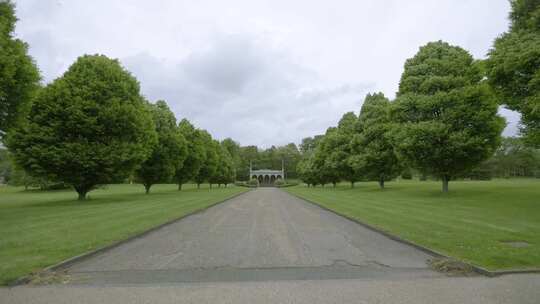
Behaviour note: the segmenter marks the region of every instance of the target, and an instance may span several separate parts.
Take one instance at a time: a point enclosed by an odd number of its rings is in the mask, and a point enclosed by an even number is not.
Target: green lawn
[[[247,188],[235,187],[209,189],[204,187],[198,190],[191,186],[185,186],[186,190],[177,191],[175,185],[154,185],[151,195],[145,195],[143,185],[113,185],[89,193],[90,200],[83,202],[76,201],[76,193],[72,191],[53,191],[49,192],[33,191],[22,191],[22,189],[4,186],[0,188],[0,284],[5,284],[21,276],[68,258],[131,236],[170,220],[178,218],[244,191]]]
[[[450,183],[450,192],[446,194],[441,193],[439,182],[404,181],[388,183],[387,189],[381,191],[375,183],[359,183],[355,189],[351,189],[345,185],[341,185],[335,189],[328,187],[307,188],[304,185],[285,189],[289,192],[313,201],[336,212],[356,219],[408,240],[446,254],[492,270],[540,268],[540,180],[496,180],[494,181],[463,181]],[[524,248],[515,248],[504,241],[525,241],[531,245]]]

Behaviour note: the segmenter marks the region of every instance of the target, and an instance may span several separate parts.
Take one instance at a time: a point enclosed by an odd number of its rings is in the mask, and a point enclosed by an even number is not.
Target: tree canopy
[[[219,162],[219,158],[218,152],[219,142],[215,141],[207,131],[201,129],[200,133],[200,137],[204,148],[204,161],[199,171],[194,179],[198,186],[205,182],[210,182],[210,179],[215,175],[218,168]]]
[[[482,74],[469,53],[460,47],[452,46],[439,40],[423,46],[413,58],[407,60],[400,84],[400,89],[392,110],[392,120],[399,124],[393,133],[395,147],[403,159],[414,168],[441,178],[443,182],[443,191],[448,191],[448,181],[457,175],[473,168],[492,155],[500,141],[500,135],[504,127],[504,120],[497,115],[498,106],[488,86],[482,79]]]
[[[510,15],[511,25],[509,32],[505,33],[496,40],[492,49],[489,53],[489,57],[486,64],[489,83],[498,95],[500,103],[522,114],[522,132],[529,144],[540,147],[540,0],[514,0],[512,4],[512,11]]]
[[[74,187],[79,194],[79,199],[85,199],[87,192],[101,184],[105,184],[124,179],[149,156],[157,139],[155,128],[147,104],[140,94],[138,81],[116,61],[101,55],[86,55],[78,58],[63,76],[57,79],[40,91],[32,105],[27,122],[14,130],[8,139],[8,146],[13,153],[18,164],[32,175],[62,181]]]
[[[181,190],[183,184],[191,180],[197,175],[205,160],[205,156],[204,143],[201,136],[201,131],[195,128],[187,119],[183,119],[179,124],[178,127],[181,133],[184,137],[186,141],[187,154],[183,165],[176,168],[175,179],[178,185],[178,189]]]
[[[176,118],[169,108],[165,101],[160,100],[155,104],[149,105],[154,124],[154,128],[158,138],[157,142],[153,145],[151,154],[136,170],[137,178],[141,181],[145,188],[147,195],[152,185],[161,182],[170,182],[177,171],[183,167],[188,152],[186,140],[179,129],[176,124]]]
[[[357,132],[351,143],[352,147],[351,164],[355,172],[359,172],[365,179],[378,181],[381,188],[384,188],[385,181],[391,180],[397,177],[401,171],[401,166],[397,157],[390,135],[394,126],[390,118],[390,101],[381,93],[367,95],[362,106],[358,121]]]
[[[18,122],[27,112],[30,106],[31,100],[39,87],[40,76],[37,68],[33,60],[28,54],[28,48],[27,44],[20,40],[13,37],[13,33],[17,19],[15,15],[13,2],[9,1],[0,1],[0,137]]]

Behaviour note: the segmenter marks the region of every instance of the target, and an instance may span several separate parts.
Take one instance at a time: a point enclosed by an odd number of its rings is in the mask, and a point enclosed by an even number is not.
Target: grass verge
[[[240,187],[217,188],[211,189],[205,188],[197,189],[189,185],[179,192],[174,185],[154,185],[151,195],[145,195],[142,185],[113,185],[89,193],[90,200],[82,202],[76,201],[76,193],[72,191],[24,191],[20,188],[0,187],[0,284],[4,285],[17,278],[82,253],[93,250],[140,233],[160,224],[194,212],[247,190]]]
[[[492,270],[503,270],[540,268],[540,180],[496,180],[492,181],[457,181],[450,184],[450,192],[445,194],[440,191],[440,182],[403,181],[390,183],[381,191],[376,183],[359,183],[355,189],[342,185],[336,188],[328,187],[309,188],[302,186],[287,188],[287,191],[339,213],[376,227],[382,230],[449,256]]]

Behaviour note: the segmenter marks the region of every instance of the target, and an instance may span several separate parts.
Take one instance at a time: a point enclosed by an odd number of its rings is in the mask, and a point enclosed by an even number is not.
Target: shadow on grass
[[[141,186],[140,192],[122,192],[118,193],[94,192],[96,193],[90,192],[87,199],[83,201],[77,200],[77,195],[75,191],[66,190],[60,191],[63,193],[73,193],[73,198],[62,198],[52,201],[46,201],[33,203],[25,205],[24,207],[33,208],[39,208],[77,206],[88,206],[116,204],[120,204],[132,202],[142,203],[151,201],[153,198],[158,199],[166,197],[172,197],[176,196],[181,197],[184,193],[203,192],[209,192],[210,190],[206,188],[200,189],[192,188],[179,191],[176,189],[167,189],[165,190],[161,189],[156,192],[150,192],[150,194],[144,194],[144,187]],[[108,189],[99,189],[98,191],[105,191]],[[48,191],[40,191],[43,193],[51,193]]]

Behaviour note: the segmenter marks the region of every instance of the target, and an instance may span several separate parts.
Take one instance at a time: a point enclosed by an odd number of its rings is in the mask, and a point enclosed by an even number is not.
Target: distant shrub
[[[412,172],[408,170],[409,171],[406,171],[401,174],[401,178],[405,180],[411,180],[413,177]]]
[[[289,187],[298,185],[299,183],[295,181],[296,182],[289,182],[280,179],[275,181],[274,185],[279,188],[285,187]]]
[[[259,185],[259,181],[256,179],[252,179],[247,183],[249,187],[258,187]]]
[[[247,183],[243,181],[237,181],[233,184],[236,186],[244,187],[248,187]]]
[[[278,187],[280,187],[286,185],[286,182],[285,181],[281,179],[277,179],[276,181],[275,179],[274,185]]]

